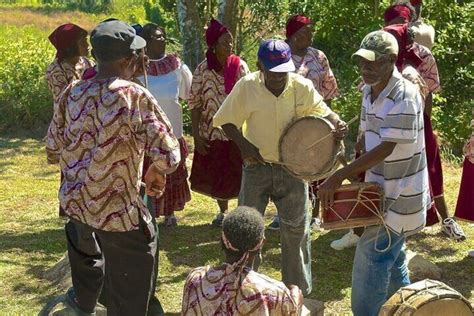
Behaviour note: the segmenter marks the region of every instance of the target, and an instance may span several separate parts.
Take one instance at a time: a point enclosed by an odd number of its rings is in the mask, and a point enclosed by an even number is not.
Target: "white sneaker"
[[[356,246],[360,238],[360,237],[356,235],[352,229],[340,239],[333,241],[330,245],[333,249],[338,250],[343,250],[343,249],[352,247]]]
[[[466,237],[460,225],[452,218],[447,218],[443,220],[442,227],[442,232],[446,234],[448,237],[457,241],[461,241],[466,239]]]
[[[474,257],[474,249],[472,249],[468,251],[469,256]]]
[[[317,231],[321,231],[322,230],[321,227],[321,222],[319,218],[315,218],[314,216],[311,220],[310,225],[312,229],[313,230]]]

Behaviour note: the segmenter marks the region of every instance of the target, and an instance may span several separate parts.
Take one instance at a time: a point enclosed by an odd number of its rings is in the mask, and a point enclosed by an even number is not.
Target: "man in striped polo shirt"
[[[384,207],[386,228],[382,225],[367,227],[358,243],[354,260],[352,279],[352,309],[355,315],[377,315],[382,304],[398,289],[409,284],[408,270],[406,265],[405,242],[406,237],[424,228],[426,211],[430,204],[430,200],[423,128],[423,107],[421,97],[414,85],[402,77],[395,66],[398,52],[397,40],[389,33],[382,31],[376,31],[367,35],[363,40],[359,49],[353,56],[357,61],[364,82],[360,128],[366,153],[347,166],[339,170],[320,186],[320,197],[323,209],[332,204],[334,192],[344,180],[366,170],[365,182],[378,182],[383,188],[385,196]]]

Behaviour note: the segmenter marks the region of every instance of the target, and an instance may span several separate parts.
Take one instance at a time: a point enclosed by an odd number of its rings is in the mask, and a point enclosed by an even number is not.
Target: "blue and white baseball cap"
[[[285,41],[281,40],[272,39],[268,39],[261,43],[258,52],[258,58],[264,66],[266,70],[273,72],[291,72],[295,71],[295,66],[292,60],[291,55],[291,50],[289,46]]]

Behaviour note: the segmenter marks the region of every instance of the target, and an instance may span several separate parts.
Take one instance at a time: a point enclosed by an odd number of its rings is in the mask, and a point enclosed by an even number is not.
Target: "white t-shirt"
[[[179,99],[187,100],[189,95],[192,79],[192,74],[188,67],[184,64],[181,64],[178,68],[173,71],[163,75],[154,76],[152,75],[148,75],[148,89],[157,100],[159,105],[167,116],[172,126],[174,135],[178,138],[183,137],[183,114]],[[150,60],[151,63],[154,60]]]
[[[415,85],[403,78],[396,68],[389,83],[372,104],[371,99],[371,87],[367,85],[363,87],[363,95],[361,121],[361,131],[364,132],[366,151],[368,152],[385,141],[397,143],[394,150],[385,160],[367,171],[365,178],[365,182],[376,182],[382,185],[385,197],[384,201],[385,221],[389,228],[397,233],[412,234],[422,229],[425,224],[426,211],[431,203],[428,178],[424,135],[423,108],[422,99]]]

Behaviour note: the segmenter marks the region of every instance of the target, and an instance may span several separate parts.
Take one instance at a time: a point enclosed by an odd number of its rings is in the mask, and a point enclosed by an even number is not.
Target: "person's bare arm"
[[[323,209],[327,209],[328,207],[333,205],[335,192],[341,185],[344,179],[348,179],[356,175],[373,167],[381,162],[392,153],[396,145],[396,142],[388,142],[384,141],[379,145],[363,155],[350,164],[338,170],[318,187],[318,193]]]
[[[260,154],[258,148],[251,143],[246,139],[235,125],[231,124],[224,124],[222,127],[227,136],[235,142],[239,148],[241,152],[242,158],[245,161],[252,160],[261,163],[265,163],[263,158]]]

